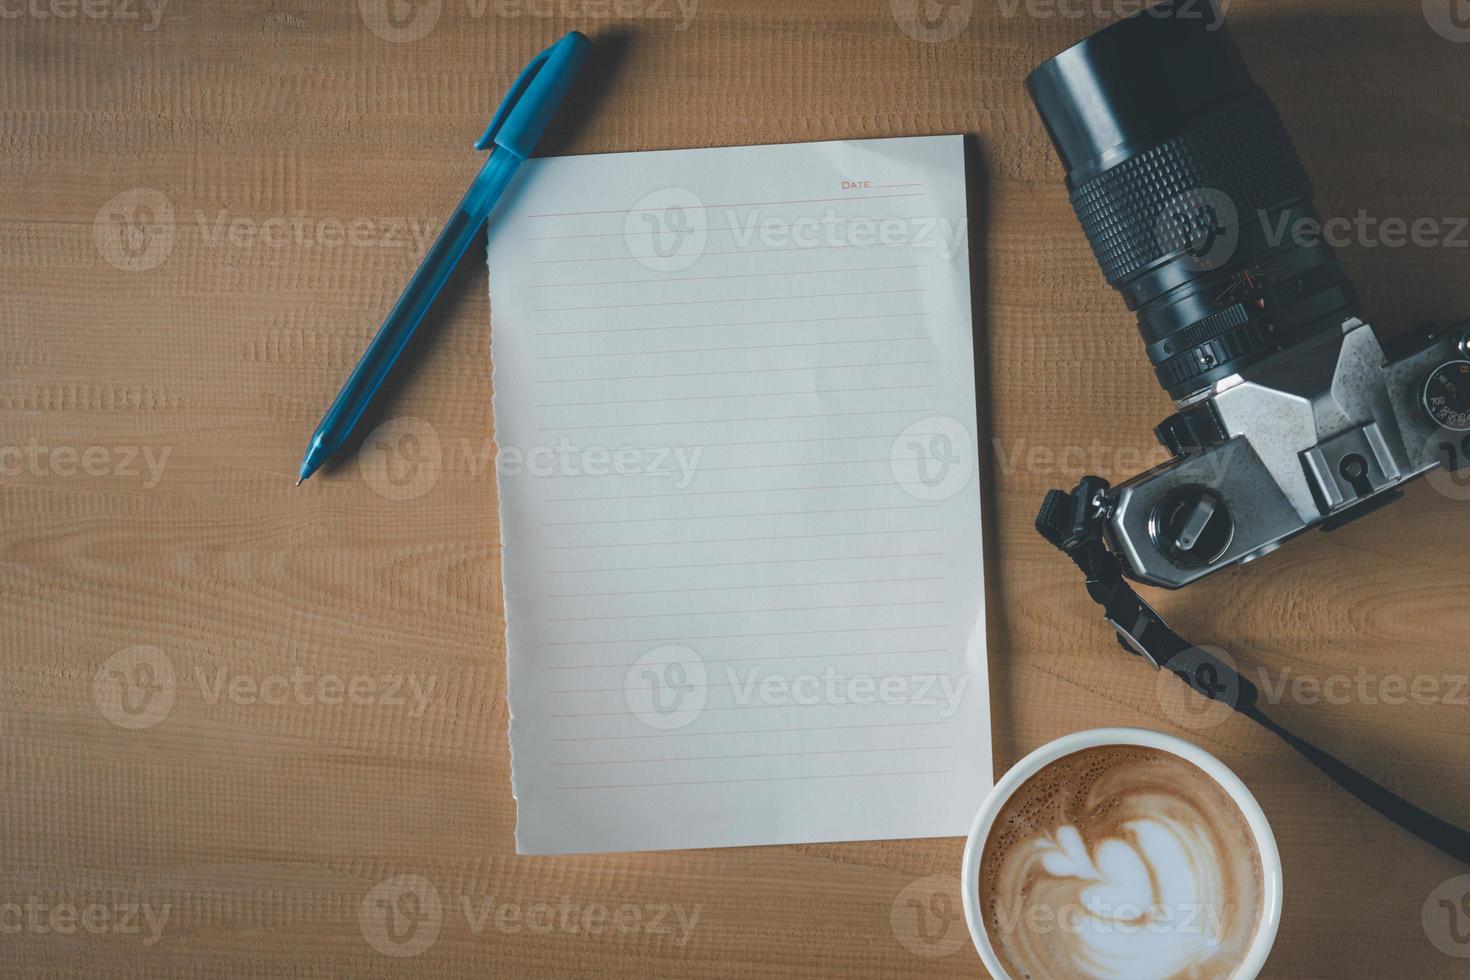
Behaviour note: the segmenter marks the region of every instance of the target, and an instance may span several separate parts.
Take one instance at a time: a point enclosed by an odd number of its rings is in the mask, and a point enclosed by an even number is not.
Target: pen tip
[[[296,487],[300,487],[303,483],[303,479],[302,478],[298,478],[295,485]]]

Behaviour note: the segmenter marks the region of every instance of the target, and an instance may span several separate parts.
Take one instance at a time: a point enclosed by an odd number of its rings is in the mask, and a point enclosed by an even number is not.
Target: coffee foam
[[[1209,774],[1176,755],[1148,747],[1110,744],[1055,759],[1019,787],[998,813],[986,842],[980,866],[980,906],[997,958],[1015,980],[1124,980],[1215,980],[1229,977],[1244,958],[1259,925],[1263,902],[1263,866],[1248,822],[1228,793]]]

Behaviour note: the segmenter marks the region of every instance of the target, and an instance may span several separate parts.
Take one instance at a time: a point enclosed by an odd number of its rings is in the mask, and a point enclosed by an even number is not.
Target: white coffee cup
[[[1238,776],[1210,753],[1178,737],[1145,729],[1127,728],[1101,728],[1066,735],[1030,753],[1004,775],[984,801],[970,831],[963,859],[962,896],[969,932],[985,967],[996,980],[1012,980],[1001,964],[986,929],[980,907],[980,864],[993,824],[1005,803],[1027,780],[1053,761],[1082,750],[1111,745],[1130,745],[1146,747],[1173,754],[1200,768],[1225,790],[1247,820],[1260,860],[1262,875],[1262,908],[1257,930],[1232,980],[1253,980],[1263,968],[1275,940],[1281,915],[1283,886],[1281,862],[1274,836],[1259,804]]]

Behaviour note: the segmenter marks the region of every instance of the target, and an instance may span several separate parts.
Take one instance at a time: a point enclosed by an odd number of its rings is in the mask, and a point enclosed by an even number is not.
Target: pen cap
[[[541,53],[522,71],[492,119],[486,132],[476,144],[476,149],[484,149],[492,143],[522,158],[529,157],[565,95],[586,56],[591,43],[585,35],[572,31]]]

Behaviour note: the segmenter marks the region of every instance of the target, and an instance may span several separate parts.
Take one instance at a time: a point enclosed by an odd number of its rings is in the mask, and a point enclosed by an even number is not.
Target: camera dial
[[[1444,364],[1431,373],[1425,385],[1422,399],[1424,409],[1431,419],[1442,428],[1454,431],[1470,431],[1470,360],[1456,360]]]
[[[1150,516],[1150,533],[1159,549],[1172,561],[1185,567],[1202,567],[1217,561],[1227,550],[1234,536],[1234,522],[1220,495],[1202,486],[1183,486],[1167,494]]]

